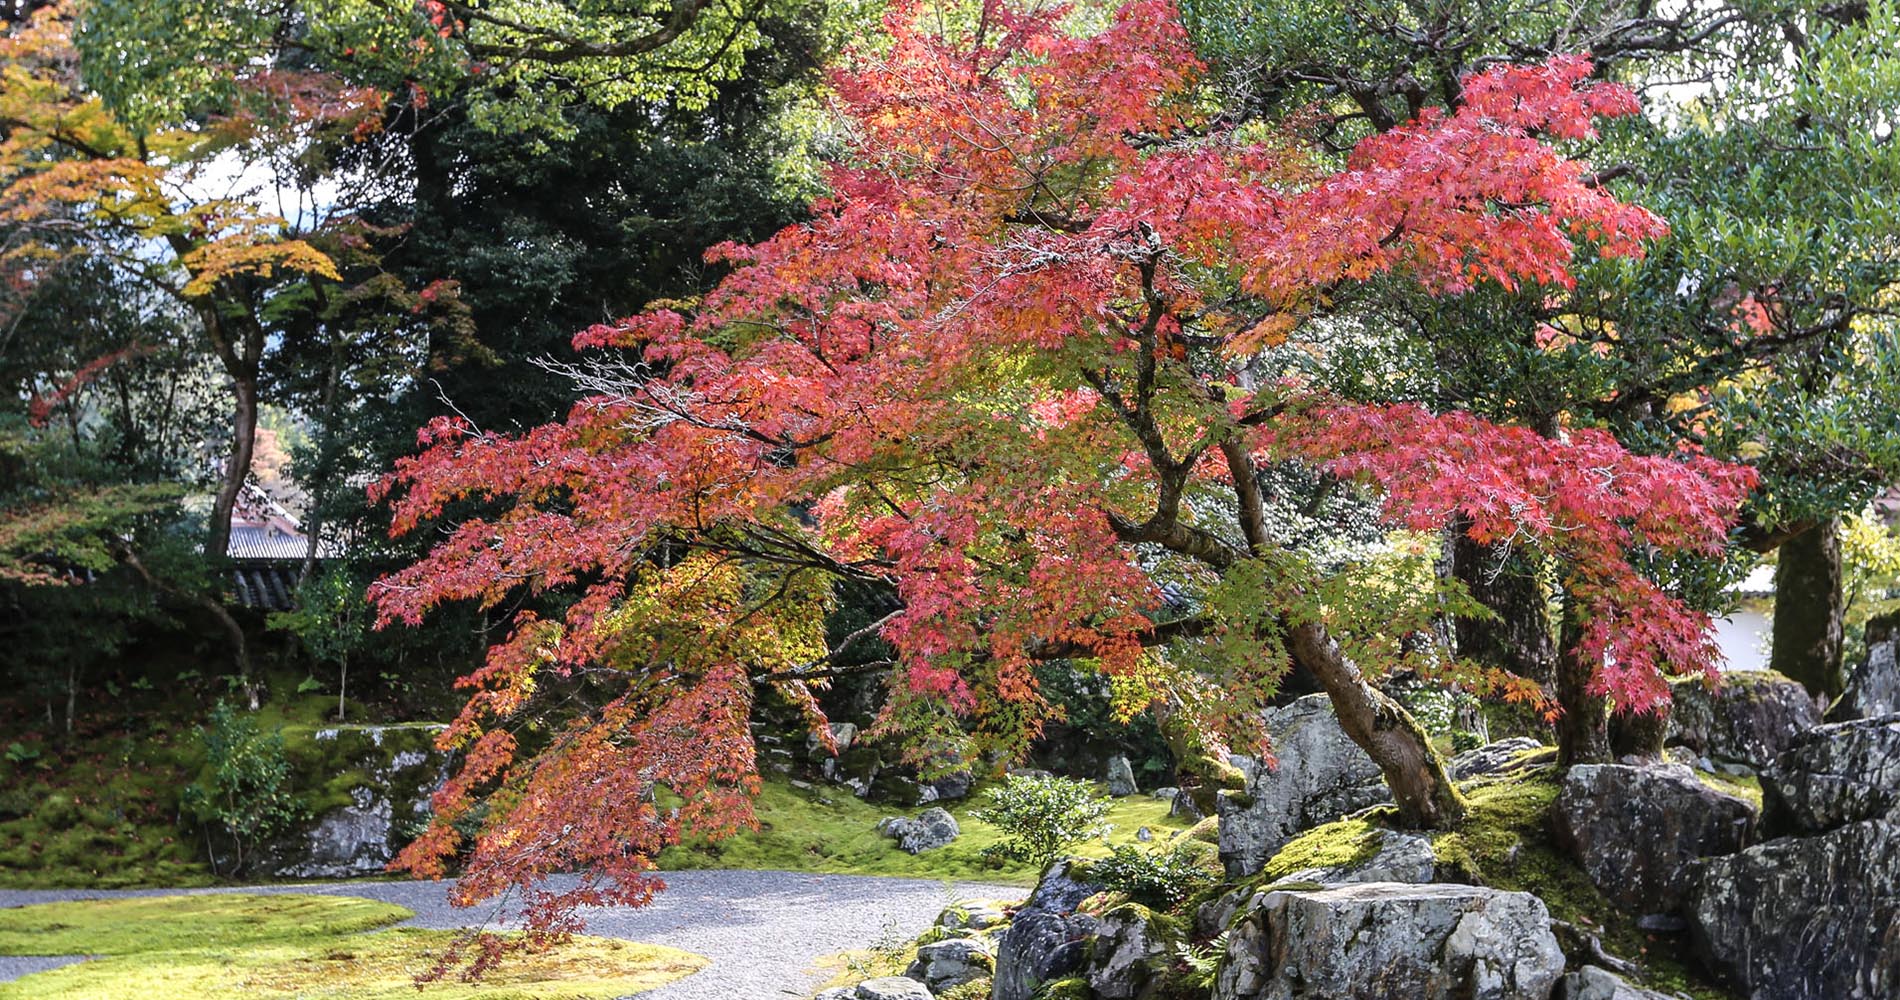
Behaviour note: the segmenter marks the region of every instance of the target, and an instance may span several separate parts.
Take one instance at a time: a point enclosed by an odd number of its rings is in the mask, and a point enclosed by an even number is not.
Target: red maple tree
[[[1352,284],[1394,272],[1449,296],[1483,281],[1567,286],[1575,241],[1630,255],[1662,225],[1646,211],[1614,201],[1548,142],[1590,136],[1593,118],[1636,109],[1627,90],[1589,82],[1586,58],[1496,69],[1466,81],[1466,105],[1366,140],[1337,171],[1302,150],[1296,130],[1225,129],[1207,115],[1199,65],[1167,0],[1130,0],[1098,31],[1064,31],[1065,12],[987,3],[963,26],[903,4],[888,19],[889,39],[852,56],[832,81],[852,147],[810,219],[759,244],[710,251],[733,270],[704,300],[585,330],[575,341],[601,358],[577,374],[587,394],[562,422],[507,436],[441,418],[380,488],[408,531],[473,498],[500,510],[459,524],[424,560],[375,586],[383,619],[415,621],[438,603],[572,587],[580,595],[559,621],[524,612],[467,685],[472,698],[445,740],[468,751],[463,769],[437,797],[435,823],[397,862],[426,877],[467,851],[457,899],[467,903],[518,887],[539,926],[568,927],[574,903],[643,902],[653,855],[686,832],[717,835],[745,827],[757,781],[747,723],[755,689],[770,684],[807,708],[844,649],[825,647],[822,620],[838,580],[887,588],[898,607],[871,629],[897,651],[883,725],[935,753],[1020,752],[1045,713],[1031,667],[1050,658],[1089,664],[1216,739],[1257,739],[1258,709],[1295,664],[1319,680],[1349,733],[1383,769],[1405,823],[1428,827],[1457,819],[1464,805],[1418,725],[1370,680],[1421,659],[1355,617],[1354,570],[1323,567],[1279,541],[1259,474],[1270,462],[1307,462],[1380,492],[1393,525],[1435,531],[1460,514],[1478,537],[1550,546],[1570,567],[1597,672],[1593,692],[1640,711],[1667,699],[1662,674],[1711,669],[1706,621],[1635,570],[1629,551],[1718,551],[1751,474],[1700,457],[1636,457],[1603,433],[1578,428],[1554,440],[1460,414],[1329,401],[1298,382],[1255,383],[1249,359],[1295,334]],[[509,726],[548,674],[604,676],[615,695],[527,753]],[[1394,597],[1379,626],[1436,611],[1430,594]],[[538,880],[562,870],[586,873],[577,890],[553,893]],[[458,831],[481,800],[490,807],[472,844]],[[1521,683],[1491,677],[1511,697],[1537,697]]]

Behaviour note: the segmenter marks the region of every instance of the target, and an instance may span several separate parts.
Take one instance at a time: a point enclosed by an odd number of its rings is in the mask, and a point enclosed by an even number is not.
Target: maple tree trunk
[[[1838,519],[1827,519],[1791,536],[1780,545],[1776,574],[1770,667],[1802,684],[1811,695],[1827,703],[1838,697],[1844,688],[1842,653],[1844,625],[1843,571]]]
[[[1560,769],[1578,764],[1605,763],[1612,759],[1608,727],[1608,704],[1605,698],[1590,693],[1589,686],[1594,673],[1593,664],[1580,655],[1581,627],[1567,620],[1564,627],[1556,674],[1557,700],[1562,711],[1557,726]]]
[[[1402,826],[1414,829],[1438,829],[1453,825],[1465,815],[1466,805],[1425,732],[1398,702],[1371,685],[1321,625],[1312,623],[1293,626],[1287,635],[1293,657],[1311,671],[1328,694],[1342,728],[1378,765],[1393,795]]]
[[[212,509],[205,552],[208,560],[217,566],[228,556],[232,520],[235,504],[250,469],[253,455],[258,411],[258,388],[255,376],[234,374],[235,398],[232,420],[233,439],[230,453]]]
[[[1504,670],[1547,685],[1554,679],[1557,653],[1549,602],[1528,554],[1514,551],[1501,556],[1488,546],[1473,541],[1465,532],[1465,524],[1453,522],[1449,550],[1452,575],[1462,583],[1471,597],[1497,614],[1493,619],[1458,617],[1453,621],[1458,656]]]

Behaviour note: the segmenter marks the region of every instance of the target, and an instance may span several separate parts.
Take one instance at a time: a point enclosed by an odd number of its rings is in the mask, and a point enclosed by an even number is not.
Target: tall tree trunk
[[[1770,667],[1801,683],[1812,696],[1829,703],[1844,690],[1842,655],[1844,622],[1843,570],[1838,519],[1830,518],[1788,537],[1780,546],[1775,578],[1775,596]]]
[[[209,526],[205,554],[213,565],[219,565],[228,556],[232,521],[235,504],[248,476],[252,462],[258,413],[258,386],[256,372],[252,371],[233,373],[234,389],[231,451],[214,502]]]
[[[323,518],[336,463],[334,455],[338,389],[342,364],[339,352],[333,352],[331,365],[327,373],[320,401],[318,458],[309,488],[310,501],[304,526],[307,538],[306,550],[298,579],[299,587],[308,583],[313,574],[321,548],[321,539],[324,528]]]
[[[1605,698],[1591,693],[1590,688],[1596,665],[1580,655],[1581,627],[1567,613],[1558,658],[1556,684],[1558,702],[1562,713],[1558,721],[1559,767],[1566,768],[1576,764],[1604,763],[1612,760],[1608,726],[1608,704]]]
[[[1425,732],[1398,702],[1371,685],[1320,623],[1305,623],[1290,627],[1287,640],[1294,659],[1313,673],[1328,694],[1342,728],[1380,768],[1397,804],[1401,824],[1412,829],[1446,828],[1463,818],[1467,807]]]
[[[1534,554],[1514,551],[1501,552],[1471,540],[1461,519],[1450,526],[1448,551],[1451,574],[1462,583],[1473,599],[1495,612],[1496,618],[1459,617],[1452,623],[1458,656],[1548,685],[1554,679],[1557,655],[1550,610]]]

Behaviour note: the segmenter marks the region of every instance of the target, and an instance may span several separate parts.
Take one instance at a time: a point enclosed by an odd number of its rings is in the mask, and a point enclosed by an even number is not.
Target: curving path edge
[[[663,872],[668,888],[644,908],[598,908],[587,913],[587,933],[680,948],[711,959],[704,970],[641,996],[642,1000],[723,1000],[806,996],[828,975],[814,966],[825,955],[914,938],[952,901],[971,899],[1018,899],[1026,893],[1018,887],[879,877],[740,870]],[[378,881],[321,883],[189,890],[0,890],[0,908],[72,900],[214,892],[301,893],[366,897],[398,904],[416,912],[403,926],[449,929],[481,924],[490,913],[486,908],[459,910],[447,905],[447,883]],[[0,957],[0,983],[83,958]]]

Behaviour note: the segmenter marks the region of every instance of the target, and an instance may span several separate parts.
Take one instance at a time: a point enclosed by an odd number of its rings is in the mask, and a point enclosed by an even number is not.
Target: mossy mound
[[[19,888],[186,886],[210,884],[211,872],[201,859],[197,843],[176,825],[178,793],[198,766],[198,749],[189,734],[161,730],[104,740],[30,761],[0,762],[0,887]]]
[[[0,955],[119,955],[193,948],[222,949],[263,942],[285,943],[349,934],[388,926],[414,916],[411,910],[392,904],[356,897],[286,894],[216,894],[146,897],[44,904],[0,910]]]
[[[520,1000],[618,997],[658,987],[704,967],[705,959],[676,949],[581,936],[545,952],[512,954],[475,984],[450,978],[417,989],[416,978],[430,972],[461,936],[460,932],[409,930],[361,933],[408,917],[409,910],[355,897],[219,894],[67,903],[0,911],[0,950],[36,954],[84,952],[111,956],[28,976],[0,986],[0,1000],[75,1000],[136,996],[144,1000],[398,1000],[409,996],[445,1000]]]
[[[1378,853],[1383,828],[1366,818],[1349,818],[1317,826],[1291,840],[1266,862],[1260,874],[1262,883],[1273,882],[1303,870],[1352,866],[1369,860]]]

